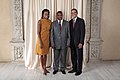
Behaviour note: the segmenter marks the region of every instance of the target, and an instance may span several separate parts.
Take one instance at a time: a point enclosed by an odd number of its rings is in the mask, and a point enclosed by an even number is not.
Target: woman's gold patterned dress
[[[42,48],[41,50],[40,45],[39,38],[37,38],[36,49],[37,56],[38,55],[45,55],[49,53],[49,49],[50,45],[49,47],[50,41],[50,32],[51,20],[47,19],[41,19],[40,22],[40,27],[41,29],[40,34],[42,42],[43,46],[42,44]]]

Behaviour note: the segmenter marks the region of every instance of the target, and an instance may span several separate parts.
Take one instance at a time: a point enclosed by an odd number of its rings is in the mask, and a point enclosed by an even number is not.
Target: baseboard
[[[12,62],[14,60],[0,60],[0,63],[5,63]]]

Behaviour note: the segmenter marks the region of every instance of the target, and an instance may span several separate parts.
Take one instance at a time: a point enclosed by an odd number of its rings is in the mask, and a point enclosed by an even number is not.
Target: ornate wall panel
[[[100,33],[101,31],[101,24],[100,26],[101,22],[101,8],[102,0],[88,0],[87,5],[87,12],[86,21],[87,19],[86,24],[86,38],[88,42],[87,47],[87,53],[89,56],[89,60],[96,60],[100,59],[101,48],[101,44],[102,42],[100,34],[102,33]]]
[[[13,56],[14,60],[23,60],[24,45],[24,35],[23,20],[23,2],[22,1],[24,0],[12,0],[12,6],[13,20],[13,26],[12,31],[13,29],[12,36],[11,44],[12,48],[12,53],[14,56],[14,58]]]

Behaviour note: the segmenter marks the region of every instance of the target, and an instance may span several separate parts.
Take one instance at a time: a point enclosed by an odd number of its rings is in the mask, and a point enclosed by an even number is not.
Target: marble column
[[[102,0],[88,0],[87,3],[87,9],[86,24],[86,38],[88,42],[87,47],[87,52],[89,60],[99,60],[100,59],[101,47],[102,42],[101,37],[101,32],[100,34],[101,30],[101,8]]]
[[[12,6],[13,20],[13,26],[12,31],[13,29],[12,34],[12,40],[10,41],[12,48],[13,61],[14,60],[23,60],[24,45],[24,35],[23,20],[23,0],[12,0]]]

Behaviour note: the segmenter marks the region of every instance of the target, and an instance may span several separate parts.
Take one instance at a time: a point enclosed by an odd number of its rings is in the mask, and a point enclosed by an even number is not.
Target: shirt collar
[[[61,26],[63,22],[63,18],[61,21]],[[57,20],[59,24],[59,22],[61,20]]]
[[[76,23],[77,18],[76,16],[75,21]]]

